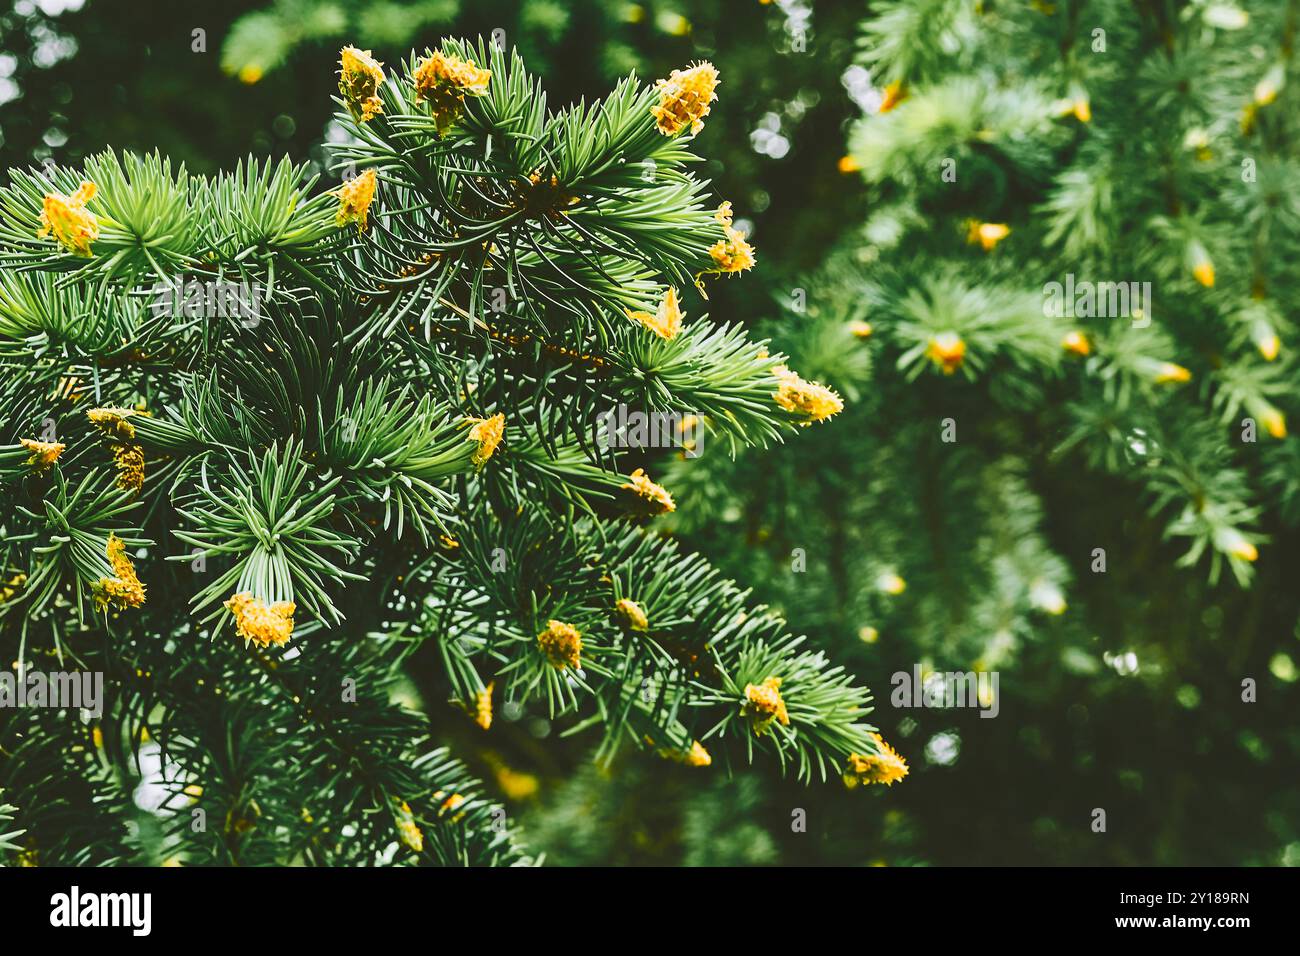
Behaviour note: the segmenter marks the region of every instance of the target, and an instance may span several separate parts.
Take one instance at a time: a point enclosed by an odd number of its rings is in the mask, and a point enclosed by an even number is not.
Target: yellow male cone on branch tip
[[[137,410],[117,407],[102,407],[88,410],[87,415],[89,421],[96,426],[105,437],[117,441],[128,441],[135,438],[135,426],[127,420],[132,416],[138,414]]]
[[[852,321],[849,325],[850,334],[859,339],[865,339],[870,337],[874,331],[873,327],[870,322],[860,321]]]
[[[1280,340],[1277,334],[1268,329],[1262,329],[1255,335],[1255,343],[1262,357],[1269,361],[1274,361],[1278,356],[1280,349]]]
[[[621,489],[633,492],[633,500],[637,510],[644,514],[652,516],[675,511],[675,503],[671,495],[666,489],[652,481],[640,467],[629,476],[629,481],[621,486]]]
[[[888,113],[909,97],[905,84],[899,80],[889,83],[884,89],[879,109],[879,113]]]
[[[66,447],[63,443],[38,441],[33,439],[20,439],[20,444],[31,453],[25,463],[29,467],[38,473],[46,472],[59,457]]]
[[[711,756],[699,741],[693,741],[688,749],[680,750],[669,747],[660,748],[657,752],[662,757],[678,763],[693,767],[708,767],[712,761]],[[654,743],[648,737],[646,742]]]
[[[223,603],[235,618],[238,636],[261,647],[288,643],[294,627],[293,617],[296,609],[294,602],[276,602],[270,605],[248,592],[239,592]]]
[[[1086,89],[1078,81],[1070,84],[1069,88],[1065,97],[1056,101],[1054,105],[1054,110],[1057,116],[1073,116],[1082,123],[1089,123],[1092,118],[1090,98]]]
[[[1170,362],[1158,362],[1154,377],[1154,381],[1159,384],[1188,382],[1191,378],[1191,372],[1183,366]]]
[[[775,402],[782,408],[803,418],[805,425],[826,420],[843,410],[844,404],[842,398],[833,390],[819,383],[806,381],[785,366],[778,366],[772,369],[778,380],[778,389],[774,395]]]
[[[944,375],[951,375],[963,364],[966,351],[966,344],[955,332],[943,332],[930,338],[925,354],[933,363],[940,367]]]
[[[546,629],[537,636],[537,644],[552,666],[560,670],[568,668],[578,669],[581,664],[582,641],[580,632],[571,625],[557,620],[549,620]]]
[[[689,128],[691,134],[698,134],[703,128],[703,118],[710,114],[710,103],[718,98],[715,91],[719,80],[719,73],[713,65],[706,61],[702,61],[685,70],[674,70],[668,78],[657,80],[656,88],[660,95],[659,103],[650,108],[660,134],[674,137]]]
[[[1194,150],[1197,161],[1206,162],[1214,156],[1210,146],[1210,139],[1208,131],[1202,127],[1192,127],[1185,135],[1183,141],[1184,148]]]
[[[847,759],[844,774],[844,782],[849,788],[880,783],[889,786],[905,777],[908,772],[907,763],[877,732],[871,734],[879,749],[879,753],[866,755],[850,754]]]
[[[967,238],[968,243],[973,244],[978,243],[986,251],[990,251],[1003,239],[1010,234],[1010,228],[1006,224],[975,221],[971,221],[968,229]]]
[[[368,228],[368,211],[373,201],[377,185],[377,172],[373,169],[367,169],[346,182],[334,193],[339,199],[339,207],[336,213],[335,221],[337,226],[342,227],[350,223],[356,223],[358,234],[362,233]]]
[[[1039,579],[1031,583],[1029,598],[1031,605],[1050,614],[1058,616],[1064,613],[1067,608],[1067,604],[1063,593],[1058,585],[1050,581]]]
[[[906,582],[901,576],[894,572],[885,572],[877,580],[877,585],[880,590],[891,595],[897,595],[902,593],[906,588]]]
[[[1258,551],[1255,545],[1250,542],[1236,528],[1222,528],[1215,534],[1215,545],[1219,551],[1249,562],[1254,562],[1258,556]]]
[[[627,310],[628,316],[666,340],[672,340],[680,333],[685,313],[680,309],[676,289],[669,286],[655,313]]]
[[[491,79],[491,71],[452,55],[435,52],[430,56],[422,60],[415,70],[414,79],[417,100],[428,98],[439,85],[450,87],[463,94],[482,95],[486,93]]]
[[[503,413],[498,413],[488,418],[471,418],[466,421],[472,425],[466,438],[479,444],[471,459],[477,467],[482,467],[492,456],[500,444],[504,435],[505,417]]]
[[[340,52],[340,71],[339,91],[345,105],[354,119],[359,123],[364,123],[383,112],[382,103],[377,94],[378,88],[384,81],[383,64],[372,57],[370,50],[361,50],[352,46],[346,46]]]
[[[1270,405],[1263,410],[1259,417],[1269,434],[1274,438],[1281,439],[1287,437],[1287,429],[1284,415],[1277,409]]]
[[[114,534],[110,534],[106,542],[105,555],[113,572],[113,577],[102,577],[91,586],[96,608],[106,611],[110,606],[122,610],[139,607],[145,603],[145,588],[137,576],[133,565],[125,550],[125,543]]]
[[[418,825],[412,820],[399,819],[396,824],[402,844],[417,854],[423,851],[423,834]]]
[[[1192,272],[1197,281],[1202,285],[1209,288],[1214,286],[1216,277],[1214,264],[1207,251],[1199,242],[1193,242],[1190,251],[1190,258],[1192,262]]]
[[[1285,80],[1285,68],[1283,64],[1275,64],[1256,85],[1253,92],[1253,99],[1255,105],[1262,106],[1268,105],[1276,100],[1279,91]]]
[[[505,765],[495,767],[495,778],[503,794],[510,800],[519,801],[528,799],[536,795],[540,788],[540,782],[536,776],[529,773],[516,771]]]
[[[463,110],[466,95],[479,96],[486,94],[491,78],[491,71],[466,60],[437,51],[420,61],[413,74],[416,102],[427,102],[440,134],[450,127],[458,118]]]
[[[861,170],[861,165],[853,156],[849,155],[842,156],[837,164],[838,171],[843,174],[850,174]]]
[[[118,486],[126,490],[139,491],[143,484],[145,473],[145,459],[143,449],[135,441],[135,427],[128,419],[134,415],[149,414],[138,409],[104,407],[87,410],[87,416],[110,444],[118,477]]]
[[[715,213],[714,219],[723,227],[725,239],[720,240],[709,249],[709,253],[715,264],[714,268],[707,271],[711,274],[739,273],[754,267],[756,258],[753,247],[749,244],[744,233],[733,227],[732,204],[728,201],[721,204]]]
[[[742,705],[742,712],[751,719],[753,731],[756,736],[763,735],[776,721],[788,727],[790,721],[785,703],[779,689],[784,680],[780,677],[772,676],[767,678],[760,684],[747,684],[745,691],[746,703]]]
[[[490,729],[493,719],[492,695],[495,682],[489,682],[485,688],[475,693],[471,713],[476,724],[484,730]]]
[[[413,812],[405,801],[398,800],[395,816],[395,823],[402,843],[414,852],[418,853],[422,852],[424,840],[423,833],[415,822]]]
[[[436,791],[434,795],[434,800],[442,800],[438,810],[439,818],[458,808],[464,803],[466,798],[462,795],[458,793],[454,793],[444,798],[444,791]],[[452,822],[458,822],[465,817],[465,812],[451,816]]]
[[[1086,356],[1090,354],[1091,348],[1089,341],[1084,334],[1078,331],[1071,331],[1062,339],[1062,347],[1067,351],[1080,356]]]
[[[91,244],[98,239],[100,231],[97,217],[84,207],[95,196],[97,187],[93,182],[83,181],[72,197],[56,193],[45,194],[40,215],[41,228],[37,234],[38,239],[52,235],[68,251],[87,258],[92,255]]]
[[[615,606],[617,617],[630,629],[636,631],[646,631],[649,625],[648,618],[644,610],[638,603],[627,598],[623,598],[616,601]]]
[[[689,766],[697,767],[708,766],[711,764],[711,756],[699,741],[693,741],[690,749],[685,756],[685,763]]]

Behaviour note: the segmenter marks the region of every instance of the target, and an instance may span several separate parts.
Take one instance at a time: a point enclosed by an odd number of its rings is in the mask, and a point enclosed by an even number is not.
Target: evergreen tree
[[[0,779],[26,864],[533,863],[518,829],[431,733],[453,719],[489,732],[498,708],[536,708],[595,740],[600,761],[637,747],[692,766],[761,764],[807,781],[845,774],[858,783],[893,783],[907,767],[866,722],[870,694],[742,588],[656,530],[675,498],[645,472],[657,460],[612,438],[607,413],[621,406],[665,417],[702,447],[763,449],[831,418],[843,403],[740,328],[697,315],[710,284],[752,268],[755,251],[689,167],[719,81],[705,62],[646,87],[630,76],[602,100],[549,112],[539,82],[496,45],[448,40],[387,70],[367,51],[345,46],[339,68],[340,185],[323,189],[304,167],[250,158],[232,172],[196,177],[159,154],[99,153],[81,166],[13,169],[0,194],[0,536],[0,640],[29,706],[0,710]],[[81,715],[36,679],[71,670],[105,674],[104,698]],[[437,680],[405,681],[415,661],[436,662]]]
[[[3,601],[17,600],[35,548],[57,543],[36,521],[59,482],[133,474],[145,454],[137,508],[97,523],[121,538],[148,600],[100,624],[91,590],[81,631],[74,589],[56,582],[47,612],[0,614],[0,640],[35,671],[114,663],[106,715],[81,728],[71,715],[0,709],[0,861],[412,861],[402,834],[429,846],[423,858],[602,864],[923,863],[1270,864],[1300,860],[1295,638],[1300,606],[1286,580],[1297,555],[1292,388],[1296,221],[1295,3],[946,0],[608,3],[261,0],[208,14],[211,56],[194,59],[188,13],[154,4],[0,19],[0,45],[19,55],[0,105],[0,149],[77,166],[105,141],[185,159],[189,260],[97,278],[119,245],[52,262],[57,238],[34,242],[46,191],[72,199],[86,180],[101,237],[110,234],[103,172],[46,170],[21,199],[19,279],[52,281],[63,318],[0,333],[5,481]],[[497,209],[543,183],[562,136],[543,112],[542,160],[505,161],[473,91],[439,138],[430,96],[415,109],[385,99],[417,64],[387,70],[376,115],[361,123],[317,94],[338,42],[401,50],[452,19],[460,35],[505,33],[557,101],[699,57],[722,67],[722,96],[705,119],[706,175],[754,233],[763,262],[740,282],[704,277],[707,307],[686,281],[717,264],[699,246],[729,238],[717,219],[669,275],[641,232],[597,233],[591,257],[635,254],[636,295],[610,297],[601,270],[624,282],[607,257],[579,268],[535,208],[507,227]],[[641,546],[693,551],[748,588],[885,700],[896,672],[1000,671],[999,720],[961,709],[883,709],[872,716],[913,767],[905,788],[813,786],[744,763],[751,732],[711,738],[717,675],[694,675],[671,724],[639,706],[704,632],[653,612],[618,572],[622,533]],[[311,521],[309,550],[339,571],[314,572],[339,624],[294,579],[292,643],[244,648],[227,608],[238,580],[193,616],[166,605],[200,592],[242,555],[209,553],[222,510],[201,492],[253,487],[272,446],[279,474],[286,436],[306,468],[297,498],[338,477],[331,514]],[[680,347],[704,308],[746,328],[737,342],[834,389],[845,409],[788,440],[770,379],[740,434],[707,432],[690,452],[606,448],[597,414],[617,407],[698,411],[711,360],[664,380],[669,398],[651,403],[645,344]],[[306,162],[289,176],[320,236],[260,245],[244,225],[270,213],[214,198],[236,156],[276,144]],[[438,419],[461,471],[422,477],[451,503],[346,452],[357,434],[425,435]],[[509,670],[545,629],[558,652],[568,635],[548,622],[572,623],[583,643],[577,707],[549,707]],[[316,141],[347,130],[344,175],[378,171],[366,231],[337,224],[341,188]],[[608,225],[683,168],[646,152],[625,185],[585,193]],[[636,467],[670,490],[677,510],[656,517],[627,515]],[[169,450],[143,437],[178,417],[208,444]],[[363,434],[352,411],[373,380],[392,415]],[[501,412],[503,439],[480,468],[467,432]],[[130,442],[87,410],[142,405]],[[54,36],[83,53],[53,66],[22,54]],[[661,594],[706,594],[673,558]],[[510,74],[472,49],[443,48],[491,72],[488,91]],[[713,767],[662,759],[699,739]],[[278,189],[260,162],[238,194]],[[109,71],[121,108],[88,93]],[[231,315],[207,317],[207,299],[234,292]],[[276,635],[290,623],[271,603],[258,623]],[[428,250],[459,271],[419,276]],[[189,680],[222,689],[204,704],[185,694]],[[411,112],[423,123],[399,141],[391,122]],[[431,390],[428,427],[404,412]],[[172,278],[229,285],[167,291]],[[1108,810],[1109,834],[1090,829],[1095,807]],[[652,646],[650,666],[629,657],[637,640]],[[218,839],[188,831],[201,816]],[[121,338],[150,344],[122,356]]]

